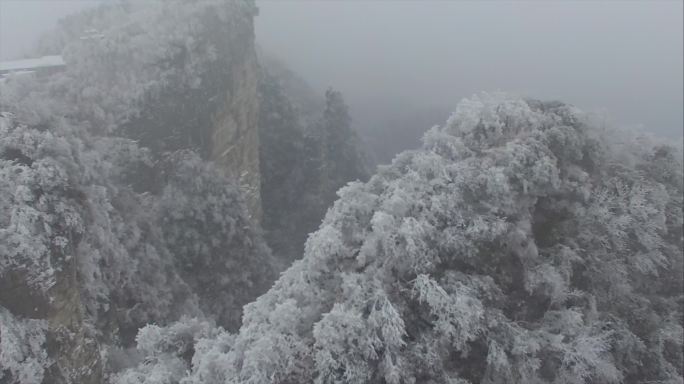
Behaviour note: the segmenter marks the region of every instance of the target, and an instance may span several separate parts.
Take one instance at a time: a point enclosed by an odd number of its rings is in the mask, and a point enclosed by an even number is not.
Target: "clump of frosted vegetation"
[[[45,345],[47,322],[43,320],[23,319],[16,318],[4,308],[0,307],[0,382],[6,383],[42,383],[44,376],[44,372],[51,362],[47,355]]]
[[[210,84],[225,92],[229,58],[239,44],[249,47],[250,39],[239,31],[249,31],[256,8],[252,1],[125,2],[109,4],[68,17],[44,43],[45,53],[62,53],[68,66],[50,77],[12,76],[0,86],[0,303],[18,319],[56,317],[76,306],[66,331],[53,324],[46,331],[57,340],[50,352],[63,358],[56,366],[71,358],[63,347],[69,337],[85,332],[97,348],[109,345],[125,347],[132,342],[138,328],[148,323],[165,324],[185,314],[211,319],[232,330],[239,326],[242,305],[264,290],[272,277],[270,253],[249,217],[237,183],[191,151],[157,153],[142,146],[155,144],[132,140],[124,128],[139,115],[166,101],[159,93],[201,93],[205,98],[195,103],[216,99]],[[162,124],[158,141],[178,134],[176,126]],[[193,129],[200,125],[195,114],[187,117]],[[168,179],[157,180],[164,166]],[[146,123],[134,127],[153,130]]]
[[[72,280],[67,277],[78,275],[78,284],[69,288],[79,292],[81,303],[95,321],[106,319],[116,322],[122,331],[133,332],[146,323],[176,319],[182,314],[204,315],[231,329],[239,327],[242,306],[251,300],[257,291],[264,292],[272,280],[271,254],[251,222],[237,184],[191,151],[169,154],[161,164],[165,169],[167,181],[159,196],[138,194],[119,182],[123,173],[148,161],[146,151],[128,139],[107,137],[78,137],[60,124],[47,131],[26,125],[7,115],[0,119],[0,228],[0,299],[22,316],[45,316],[49,306],[54,300],[54,287],[60,280],[63,286]],[[125,334],[102,334],[103,338],[127,339]]]
[[[183,376],[186,372],[186,367],[189,363],[200,340],[210,338],[212,339],[218,335],[224,334],[221,328],[216,328],[210,323],[188,318],[183,318],[178,322],[164,328],[154,325],[149,325],[141,329],[136,338],[138,349],[146,355],[146,362],[140,365],[139,369],[129,370],[118,378],[118,382],[135,383],[170,383],[177,382],[177,378]]]
[[[255,292],[264,293],[275,279],[273,270],[274,258],[249,217],[240,189],[213,164],[205,161],[191,151],[178,151],[166,156],[162,164],[166,184],[154,206],[154,221],[160,225],[164,243],[178,273],[198,296],[201,309],[221,325],[235,331],[241,323],[242,307],[256,296]]]
[[[5,108],[9,106],[30,124],[58,116],[65,116],[86,122],[91,131],[102,133],[118,132],[126,122],[140,115],[146,104],[153,100],[168,87],[176,89],[196,89],[207,87],[205,75],[209,72],[224,70],[232,51],[242,37],[233,33],[234,26],[251,22],[251,15],[256,14],[256,6],[248,1],[203,0],[205,1],[122,2],[103,5],[68,17],[61,21],[59,27],[42,41],[42,52],[53,54],[62,54],[67,65],[64,73],[45,79],[36,79],[31,76],[19,76],[4,84],[0,99]]]
[[[319,230],[309,237],[303,258],[292,265],[267,293],[245,307],[242,327],[235,336],[219,330],[213,335],[185,337],[195,342],[192,357],[184,355],[189,349],[185,341],[171,353],[168,348],[176,337],[155,329],[155,339],[168,337],[170,341],[147,343],[152,328],[140,333],[139,346],[153,359],[118,376],[118,384],[170,382],[208,383],[593,383],[682,382],[682,165],[679,149],[622,136],[620,143],[638,141],[641,145],[621,145],[574,108],[563,104],[531,101],[500,94],[483,94],[462,102],[444,127],[435,127],[425,135],[423,149],[403,153],[366,183],[352,183],[341,189]],[[179,375],[162,380],[144,373],[178,371]]]
[[[81,139],[68,132],[68,127],[55,126],[53,130],[42,130],[24,124],[11,117],[0,117],[0,211],[6,213],[0,220],[0,278],[7,282],[18,280],[23,284],[13,298],[0,294],[4,301],[36,301],[25,305],[46,306],[53,301],[52,289],[60,278],[65,285],[65,275],[78,273],[82,285],[71,287],[81,293],[84,307],[94,316],[103,315],[121,304],[119,300],[124,296],[137,303],[145,303],[145,307],[123,313],[122,324],[143,323],[168,316],[172,312],[174,297],[188,290],[175,273],[167,273],[173,264],[161,239],[150,227],[152,216],[149,209],[139,197],[124,188],[118,188],[113,182],[123,162],[134,162],[145,155],[129,140],[113,138]],[[44,316],[45,307],[33,315]],[[3,284],[3,289],[14,288]]]

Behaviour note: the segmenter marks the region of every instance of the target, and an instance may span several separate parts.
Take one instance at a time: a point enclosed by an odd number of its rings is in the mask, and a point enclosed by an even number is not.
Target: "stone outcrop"
[[[0,98],[0,109],[15,112],[19,120],[41,132],[46,129],[60,135],[53,127],[56,120],[65,119],[72,135],[117,136],[133,139],[150,150],[155,161],[176,150],[193,149],[205,159],[214,161],[224,173],[239,181],[252,220],[257,224],[261,217],[258,120],[259,105],[257,92],[259,67],[255,50],[253,18],[258,12],[254,2],[209,0],[201,2],[167,2],[106,6],[70,17],[54,34],[67,64],[65,72],[35,83],[24,99],[9,91]],[[106,381],[106,346],[124,342],[135,329],[123,331],[118,312],[132,313],[146,306],[135,293],[116,286],[117,279],[93,273],[93,269],[116,270],[112,274],[125,274],[127,267],[113,267],[105,256],[105,246],[96,242],[84,248],[83,254],[74,251],[81,242],[81,238],[68,237],[71,251],[61,255],[47,245],[39,260],[51,260],[57,267],[49,288],[41,290],[31,285],[32,273],[43,265],[22,265],[9,243],[0,245],[0,312],[15,317],[17,322],[40,321],[44,326],[44,348],[47,352],[43,383],[101,383]],[[144,248],[154,246],[144,228],[130,231],[140,237],[132,240],[124,232],[131,224],[128,217],[112,220],[108,207],[116,190],[114,185],[104,202],[94,201],[88,196],[74,204],[88,232],[94,216],[100,215],[115,224],[95,229],[107,241],[135,242],[136,253],[118,244],[116,251],[125,254],[125,262],[136,268],[136,258],[149,257]],[[168,285],[163,301],[183,301],[182,294],[193,295],[176,287],[182,283],[167,261],[144,273],[160,273],[160,280],[133,277],[147,284]],[[125,181],[139,192],[157,193],[163,188],[165,175],[158,169],[142,172]],[[69,169],[71,180],[80,188],[104,176],[94,165],[89,176],[77,164]],[[168,303],[162,310],[149,309],[150,315],[142,322],[163,322],[177,315]],[[107,278],[112,280],[103,284],[112,290],[95,297],[88,287]],[[1,234],[10,236],[14,227],[20,228],[24,223],[6,222],[0,221]],[[95,38],[82,39],[80,34],[95,27],[99,30]],[[16,376],[3,377],[3,368],[0,363],[0,383],[15,383]],[[15,183],[8,178],[0,187],[16,189]],[[55,239],[41,233],[40,241],[48,244]],[[0,208],[19,203],[0,200]],[[92,213],[96,204],[103,204],[103,212]],[[19,158],[7,160],[17,164],[24,160]],[[138,319],[125,324],[140,326]],[[138,11],[137,7],[159,8]],[[83,263],[81,255],[92,259]],[[65,201],[74,197],[60,195]],[[0,323],[0,341],[4,337]],[[33,208],[34,200],[25,203]],[[106,231],[122,231],[117,235]],[[44,192],[36,187],[36,194]]]
[[[238,34],[231,37],[233,57],[227,62],[230,68],[227,72],[229,86],[223,93],[225,100],[216,113],[212,127],[209,153],[210,159],[214,161],[229,174],[237,178],[243,189],[245,198],[251,215],[255,222],[260,222],[262,213],[260,189],[258,117],[259,108],[258,95],[258,64],[254,44],[253,26],[251,25]]]

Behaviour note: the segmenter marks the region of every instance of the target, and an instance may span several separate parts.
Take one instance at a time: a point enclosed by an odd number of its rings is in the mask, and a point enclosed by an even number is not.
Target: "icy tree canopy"
[[[165,382],[210,383],[553,383],[681,382],[682,336],[682,174],[681,151],[636,137],[616,143],[615,134],[595,127],[579,110],[563,104],[531,101],[500,94],[483,94],[461,102],[445,125],[428,131],[422,149],[403,153],[366,183],[352,183],[338,192],[339,197],[318,230],[309,237],[303,259],[294,263],[268,292],[246,307],[241,330],[235,335],[179,324],[186,334],[182,348],[149,347],[148,338],[160,331],[147,327],[138,335],[138,343],[148,354],[148,362],[119,376],[118,384]],[[159,372],[181,372],[173,378],[154,381]],[[183,355],[188,343],[195,344],[193,357]],[[181,334],[167,336],[166,346]]]

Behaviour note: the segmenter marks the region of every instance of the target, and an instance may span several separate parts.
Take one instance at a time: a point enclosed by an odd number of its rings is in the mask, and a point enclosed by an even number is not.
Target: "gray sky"
[[[98,4],[99,0],[0,0],[0,60],[6,60],[18,58],[27,53],[40,36],[56,26],[58,19],[82,9]]]
[[[263,48],[279,57],[317,89],[331,85],[343,91],[353,111],[391,103],[425,107],[451,108],[462,98],[480,91],[504,90],[542,99],[560,99],[590,110],[605,110],[618,122],[629,125],[642,125],[651,131],[674,137],[682,136],[683,52],[682,1],[579,1],[487,2],[453,1],[333,1],[279,1],[258,1],[260,12],[256,22],[257,40]],[[19,57],[42,33],[55,24],[57,18],[96,3],[91,1],[0,0],[0,59]]]
[[[408,105],[452,107],[462,98],[480,91],[503,90],[543,99],[560,99],[590,110],[605,110],[619,123],[633,125],[643,124],[647,129],[670,136],[682,136],[683,71],[682,56],[682,1],[620,2],[615,1],[547,2],[459,1],[402,2],[375,1],[333,2],[260,1],[260,15],[257,19],[257,38],[265,49],[285,59],[292,68],[318,87],[332,85],[344,92],[352,108],[362,108],[388,98],[403,99]]]

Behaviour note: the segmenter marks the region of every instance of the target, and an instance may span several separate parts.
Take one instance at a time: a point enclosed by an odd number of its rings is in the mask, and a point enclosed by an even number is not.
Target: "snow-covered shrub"
[[[273,271],[274,262],[270,252],[251,221],[238,186],[213,165],[202,160],[194,152],[182,151],[168,155],[163,164],[165,185],[155,209],[156,222],[160,225],[165,244],[168,249],[177,272],[199,298],[201,307],[207,315],[213,318],[222,326],[235,330],[240,326],[243,305],[253,300],[257,293],[265,292],[275,278]]]
[[[23,320],[15,317],[6,309],[0,306],[0,382],[10,384],[41,383],[51,362],[47,354],[45,346],[47,325],[45,320],[27,319]]]

